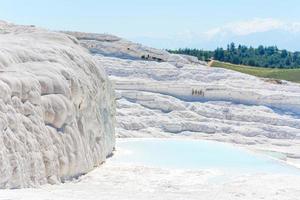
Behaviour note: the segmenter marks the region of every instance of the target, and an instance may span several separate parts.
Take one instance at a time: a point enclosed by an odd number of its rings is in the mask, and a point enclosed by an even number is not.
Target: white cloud
[[[233,42],[248,45],[256,46],[260,44],[267,45],[276,45],[280,47],[295,51],[299,51],[300,37],[300,21],[291,22],[270,18],[255,18],[251,20],[231,22],[218,27],[213,28],[206,31],[200,30],[196,31],[192,28],[190,29],[185,29],[180,32],[173,32],[163,37],[156,35],[149,35],[142,37],[130,38],[135,41],[159,48],[169,48],[171,49],[188,47],[193,48],[215,49],[217,47],[225,47],[228,43]],[[264,33],[254,36],[251,35],[256,33]]]
[[[290,32],[295,33],[300,33],[300,22],[292,22],[294,23],[286,24],[286,25],[285,29]]]
[[[294,33],[299,33],[300,31],[300,22],[285,22],[281,20],[269,18],[255,18],[255,19],[244,21],[240,21],[226,24],[223,26],[211,29],[203,33],[205,34],[208,39],[211,39],[218,36],[218,37],[222,37],[230,35],[237,36],[242,36],[249,35],[254,33],[265,32],[275,30],[282,30]]]

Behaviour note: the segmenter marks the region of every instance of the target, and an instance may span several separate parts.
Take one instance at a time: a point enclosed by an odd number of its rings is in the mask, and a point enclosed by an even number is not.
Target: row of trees
[[[290,52],[286,50],[280,50],[275,46],[271,46],[265,47],[261,45],[256,48],[250,47],[243,45],[239,45],[237,46],[233,43],[227,45],[227,49],[218,48],[214,51],[209,51],[194,49],[187,49],[169,50],[169,52],[181,54],[185,54],[195,56],[199,58],[197,59],[203,60],[207,60],[211,58],[221,61],[230,63],[237,64],[247,65],[260,67],[279,68],[300,68],[300,52]]]
[[[206,61],[210,59],[214,56],[214,52],[212,51],[201,50],[197,49],[193,49],[185,48],[186,49],[171,50],[167,50],[168,52],[176,54],[182,54],[194,56],[198,58],[199,60]]]

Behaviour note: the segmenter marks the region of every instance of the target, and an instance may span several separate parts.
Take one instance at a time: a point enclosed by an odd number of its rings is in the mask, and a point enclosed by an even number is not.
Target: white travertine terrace
[[[286,159],[291,159],[299,165],[300,151],[300,84],[283,81],[277,84],[252,76],[220,68],[212,68],[197,62],[195,58],[178,55],[174,56],[165,51],[147,47],[113,36],[102,34],[68,33],[78,38],[83,47],[87,47],[103,65],[107,73],[115,84],[117,96],[117,125],[116,132],[119,137],[156,137],[187,136],[193,138],[203,138],[242,144],[249,146],[276,151],[286,154]],[[149,53],[150,57],[160,58],[159,62],[139,56]]]
[[[57,183],[91,171],[94,167],[99,166],[112,151],[115,143],[114,132],[115,99],[112,87],[100,63],[91,56],[86,49],[82,48],[74,37],[62,33],[52,32],[30,26],[19,26],[0,21],[0,28],[0,188],[11,188],[32,187],[47,183]]]

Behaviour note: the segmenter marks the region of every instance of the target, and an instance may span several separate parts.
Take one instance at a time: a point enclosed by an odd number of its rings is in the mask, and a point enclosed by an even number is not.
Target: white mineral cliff
[[[102,163],[112,151],[115,143],[114,130],[114,119],[115,111],[114,94],[111,84],[101,66],[86,50],[80,46],[74,37],[60,33],[52,32],[30,26],[21,26],[0,22],[0,188],[16,188],[36,186],[47,183],[57,183],[88,172]]]
[[[220,68],[210,68],[198,62],[195,58],[169,54],[168,52],[139,45],[114,36],[99,34],[72,33],[68,33],[78,38],[83,46],[87,47],[104,66],[107,73],[114,82],[117,94],[117,127],[116,132],[119,137],[153,137],[186,136],[219,140],[249,145],[270,150],[275,150],[286,154],[286,159],[291,159],[299,164],[300,152],[300,84],[283,81],[278,85],[259,78]],[[149,61],[148,56],[159,59]]]

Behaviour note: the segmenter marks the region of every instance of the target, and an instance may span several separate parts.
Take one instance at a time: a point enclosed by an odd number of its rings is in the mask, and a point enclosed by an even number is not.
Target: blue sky
[[[256,45],[261,43],[265,45],[277,45],[282,48],[287,48],[293,50],[300,50],[296,42],[300,43],[300,1],[295,0],[186,0],[76,0],[0,0],[0,19],[20,24],[32,24],[55,30],[70,30],[105,33],[111,33],[139,42],[156,47],[164,48],[192,47],[213,49],[217,46],[222,46],[231,41],[248,45]]]

